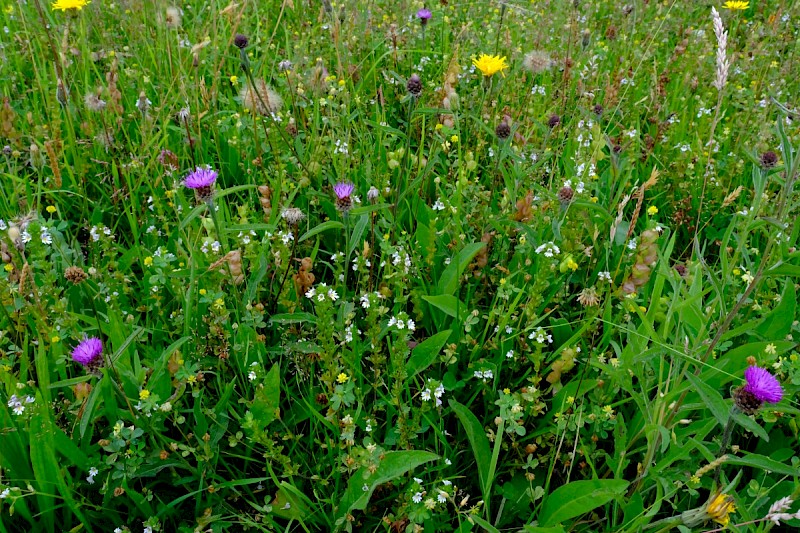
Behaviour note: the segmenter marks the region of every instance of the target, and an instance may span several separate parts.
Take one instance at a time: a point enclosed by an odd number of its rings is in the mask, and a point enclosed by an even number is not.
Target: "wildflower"
[[[181,26],[181,22],[182,16],[182,12],[179,8],[174,6],[171,6],[166,9],[165,23],[168,28],[175,29]]]
[[[367,193],[367,197],[370,202],[375,202],[380,196],[380,192],[375,186],[371,187]]]
[[[504,140],[508,138],[511,133],[511,129],[507,121],[504,120],[498,124],[496,128],[495,133],[498,139]]]
[[[341,384],[345,383],[349,380],[349,376],[345,373],[341,373],[337,376],[336,381]]]
[[[152,103],[147,97],[145,92],[141,91],[138,99],[135,105],[142,115],[146,115]]]
[[[589,287],[582,290],[579,294],[577,299],[580,304],[585,307],[593,307],[599,305],[599,298],[596,289],[593,287]]]
[[[767,168],[771,168],[775,166],[778,162],[778,158],[777,154],[773,151],[767,151],[760,155],[760,160],[762,167]]]
[[[106,107],[106,102],[100,98],[96,93],[90,92],[85,95],[84,102],[88,110],[94,112],[102,112]]]
[[[720,493],[719,493],[710,501],[706,509],[707,512],[711,519],[723,526],[727,526],[730,519],[729,514],[736,511],[733,497]]]
[[[94,484],[94,477],[98,475],[99,472],[97,468],[93,467],[92,466],[89,470],[89,475],[86,479],[89,484]]]
[[[547,52],[536,50],[534,50],[525,55],[522,65],[524,68],[533,74],[537,74],[545,71],[552,67],[553,63],[550,56]]]
[[[56,0],[52,5],[52,10],[59,10],[63,11],[70,10],[80,10],[88,4],[90,3],[90,0]]]
[[[429,20],[432,16],[432,12],[425,8],[423,8],[417,11],[416,16],[420,21],[421,27],[425,27]]]
[[[333,188],[336,198],[336,208],[342,212],[345,213],[352,208],[353,202],[351,196],[354,190],[354,185],[346,182],[338,182]]]
[[[292,62],[289,60],[283,60],[279,62],[278,66],[278,70],[281,72],[286,72],[291,70],[293,66]]]
[[[412,501],[415,503],[419,503],[423,500],[422,499],[423,496],[421,492],[416,492],[412,497]]]
[[[245,109],[254,114],[265,116],[271,114],[276,114],[281,108],[283,104],[283,100],[275,90],[260,79],[256,79],[253,84],[248,83],[240,90],[240,98]]]
[[[150,396],[151,395],[150,391],[146,389],[142,389],[139,394],[139,399],[142,400],[147,400]]]
[[[548,119],[547,123],[549,128],[553,129],[561,123],[561,119],[559,115],[557,114],[552,114]]]
[[[237,48],[242,49],[246,48],[249,42],[249,38],[243,34],[237,33],[234,37],[234,44]]]
[[[414,97],[418,97],[421,95],[423,87],[420,77],[416,73],[411,75],[407,82],[406,86],[408,93]]]
[[[723,5],[724,8],[731,10],[747,10],[750,6],[749,1],[730,0],[732,1],[726,1]]]
[[[492,56],[482,53],[478,59],[473,58],[472,62],[477,69],[486,77],[490,77],[499,72],[502,74],[504,70],[508,68],[506,61],[506,57]]]
[[[90,370],[94,370],[102,364],[102,352],[103,348],[102,341],[96,337],[85,337],[72,351],[72,360],[79,363]]]
[[[649,208],[648,206],[647,213],[648,215],[652,216],[656,215],[659,211],[657,207],[655,206],[650,206]]]
[[[566,208],[572,201],[574,197],[574,191],[569,184],[565,184],[557,193],[558,198],[562,207],[562,208]]]
[[[746,414],[753,414],[765,403],[777,403],[781,401],[783,395],[783,391],[780,384],[776,378],[765,369],[751,365],[745,372],[745,385],[738,388],[733,391],[733,395],[735,406],[741,411]]]
[[[194,171],[185,178],[184,183],[186,187],[194,190],[196,198],[198,202],[207,201],[211,199],[213,194],[212,188],[218,176],[217,172],[209,168],[197,167]]]
[[[281,217],[291,226],[296,226],[305,218],[305,214],[298,208],[294,207],[284,208],[281,213]]]

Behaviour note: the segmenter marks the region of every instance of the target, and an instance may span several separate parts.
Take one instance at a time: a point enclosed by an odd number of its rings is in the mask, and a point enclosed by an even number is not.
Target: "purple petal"
[[[772,403],[776,403],[780,402],[783,396],[783,390],[778,380],[767,370],[756,366],[751,366],[745,370],[745,379],[746,381],[745,390],[753,394],[759,401]]]
[[[80,342],[74,349],[72,353],[72,357],[74,361],[86,366],[93,362],[102,352],[103,347],[101,339],[94,337],[89,337]]]
[[[187,176],[184,182],[185,186],[188,188],[194,189],[211,186],[217,178],[218,174],[217,172],[209,168],[197,167],[194,172],[193,172]]]

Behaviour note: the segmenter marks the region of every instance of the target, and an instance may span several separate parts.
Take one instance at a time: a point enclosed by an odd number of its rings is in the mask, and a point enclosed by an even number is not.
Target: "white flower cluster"
[[[329,288],[325,283],[319,283],[316,288],[312,287],[305,294],[306,298],[312,299],[316,298],[317,302],[322,302],[327,299],[333,302],[339,299],[339,295],[333,288]]]
[[[18,416],[23,414],[25,410],[25,404],[29,404],[34,402],[35,400],[32,396],[28,396],[23,400],[19,398],[14,393],[10,398],[7,404],[13,411]]]
[[[95,476],[97,476],[99,472],[97,468],[93,467],[92,466],[89,470],[89,474],[86,478],[86,479],[89,484],[94,484],[95,479],[94,481]]]
[[[535,249],[535,253],[542,254],[546,257],[551,258],[560,253],[560,248],[551,241],[541,245]]]
[[[375,303],[379,300],[385,298],[381,293],[376,291],[372,293],[366,293],[361,296],[359,300],[363,309],[368,309]]]
[[[542,327],[539,327],[528,335],[528,339],[533,340],[540,344],[552,344],[553,342],[552,335],[548,334]]]
[[[399,331],[407,330],[410,332],[415,332],[415,322],[410,318],[403,319],[403,316],[408,316],[402,313],[398,316],[391,317],[388,323],[388,327],[395,327]]]
[[[444,386],[440,383],[429,379],[426,384],[426,388],[422,390],[421,395],[421,399],[426,402],[429,401],[433,398],[437,407],[442,405],[442,401],[441,399],[445,391]]]
[[[114,236],[109,228],[101,224],[99,225],[94,225],[90,230],[90,235],[93,241],[95,242],[99,241],[101,237],[101,233],[107,237],[113,240]]]
[[[474,371],[474,377],[481,379],[485,382],[488,380],[493,379],[493,371],[488,369],[484,369],[486,370],[478,370]]]

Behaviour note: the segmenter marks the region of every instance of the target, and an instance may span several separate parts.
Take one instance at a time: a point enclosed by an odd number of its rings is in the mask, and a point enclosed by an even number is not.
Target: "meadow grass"
[[[800,6],[791,0],[747,2],[609,1],[202,0],[168,1],[3,0],[0,18],[0,260],[0,531],[281,531],[494,532],[787,530],[800,525],[800,433],[797,299],[800,113],[797,109]]]

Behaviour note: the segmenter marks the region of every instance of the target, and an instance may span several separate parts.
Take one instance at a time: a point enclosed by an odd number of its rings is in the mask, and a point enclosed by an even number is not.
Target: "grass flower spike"
[[[91,2],[88,0],[56,0],[52,5],[52,9],[55,10],[67,11],[68,10],[80,10]]]
[[[473,58],[472,62],[477,69],[486,77],[490,77],[499,72],[502,74],[504,70],[508,68],[505,56],[501,57],[496,55],[492,56],[485,54],[481,54],[477,59]]]

